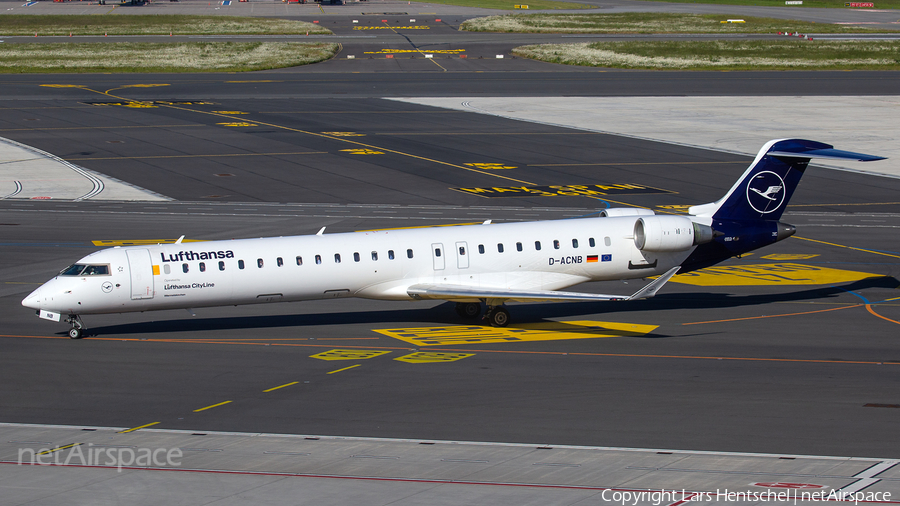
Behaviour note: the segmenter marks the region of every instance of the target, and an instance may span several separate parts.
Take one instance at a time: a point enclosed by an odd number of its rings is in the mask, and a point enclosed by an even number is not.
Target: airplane
[[[672,276],[709,266],[787,238],[795,233],[795,227],[779,221],[811,158],[871,161],[885,158],[834,149],[831,145],[803,139],[779,139],[766,142],[745,172],[722,198],[711,203],[690,207],[687,215],[656,215],[653,210],[641,208],[608,208],[597,217],[561,220],[461,226],[324,234],[325,226],[316,235],[200,242],[165,244],[108,248],[87,255],[29,294],[21,304],[36,311],[39,318],[71,324],[69,338],[80,339],[85,329],[81,315],[104,314],[353,297],[387,300],[454,300],[459,317],[477,319],[486,305],[485,320],[492,326],[503,327],[511,322],[505,301],[621,301],[653,297]],[[637,279],[659,276],[632,295],[610,295],[562,291],[569,287],[589,281]]]

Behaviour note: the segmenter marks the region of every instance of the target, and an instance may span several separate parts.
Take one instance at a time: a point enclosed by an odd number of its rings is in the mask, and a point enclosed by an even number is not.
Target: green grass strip
[[[610,34],[661,34],[688,33],[721,34],[795,32],[808,33],[870,33],[874,30],[858,26],[827,24],[793,20],[732,15],[660,13],[616,13],[612,14],[519,14],[473,18],[462,23],[460,30],[473,31],[519,33],[587,33]],[[745,23],[722,23],[729,19],[743,19]]]
[[[516,48],[513,53],[520,56],[553,63],[587,66],[636,69],[722,70],[900,70],[900,41],[831,41],[775,40],[771,41],[642,41],[535,45]]]
[[[36,73],[155,72],[240,72],[289,67],[313,63],[329,59],[335,54],[339,45],[330,43],[253,42],[135,43],[122,42],[102,44],[66,43],[58,44],[0,44],[0,73]]]
[[[520,10],[521,5],[526,5],[528,10],[574,9],[591,9],[596,7],[575,2],[570,2],[550,0],[537,0],[535,1],[523,0],[417,0],[411,0],[420,3],[438,4],[501,10]]]
[[[792,5],[791,8],[802,8],[806,7],[823,8],[849,8],[845,5],[851,1],[839,0],[803,0],[802,5]],[[785,0],[715,0],[716,4],[755,6],[785,6]],[[876,9],[895,9],[900,8],[900,0],[872,0]],[[672,3],[698,3],[709,4],[711,0],[650,0]],[[864,3],[869,0],[852,0],[856,3]]]
[[[223,16],[157,15],[120,15],[116,16],[84,15],[2,15],[0,19],[0,35],[7,36],[37,34],[41,36],[60,35],[141,35],[232,35],[240,34],[253,35],[285,34],[332,34],[330,30],[323,28],[316,24],[293,20]]]

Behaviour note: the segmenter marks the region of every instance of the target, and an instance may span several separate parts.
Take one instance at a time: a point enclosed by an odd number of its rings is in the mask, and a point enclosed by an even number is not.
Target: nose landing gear
[[[70,314],[64,322],[72,324],[72,328],[68,332],[70,339],[79,339],[83,337],[84,324],[79,315]]]

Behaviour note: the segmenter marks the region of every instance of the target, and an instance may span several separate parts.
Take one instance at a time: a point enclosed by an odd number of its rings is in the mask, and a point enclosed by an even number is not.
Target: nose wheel
[[[65,322],[72,324],[72,328],[68,332],[70,339],[79,339],[83,337],[84,324],[79,315],[69,315]]]

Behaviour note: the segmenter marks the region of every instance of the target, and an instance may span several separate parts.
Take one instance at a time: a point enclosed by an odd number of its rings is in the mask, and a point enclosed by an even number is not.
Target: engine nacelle
[[[634,216],[651,216],[655,215],[654,211],[650,209],[638,208],[610,208],[600,212],[600,217],[611,217]]]
[[[696,245],[710,242],[714,237],[712,229],[708,226],[696,223],[688,218],[680,216],[655,216],[649,217],[642,217],[635,222],[634,233],[634,243],[639,250],[653,252],[670,252],[685,251]]]

